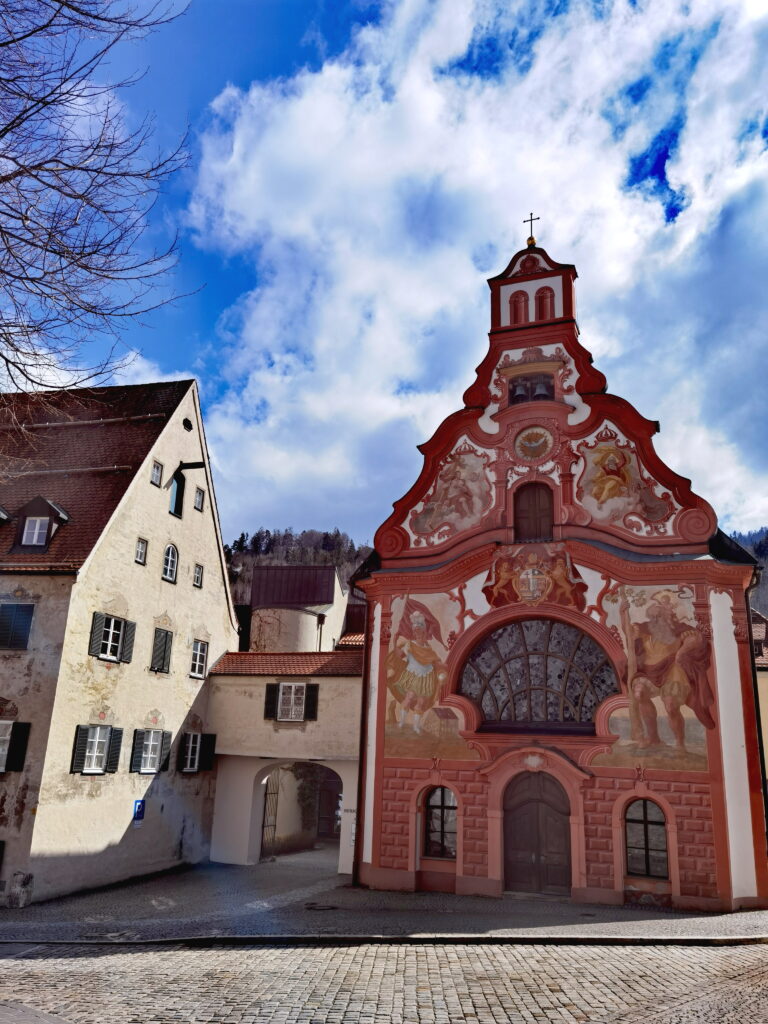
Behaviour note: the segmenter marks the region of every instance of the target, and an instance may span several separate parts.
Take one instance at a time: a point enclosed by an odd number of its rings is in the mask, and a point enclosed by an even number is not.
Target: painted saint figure
[[[412,716],[412,729],[420,734],[423,715],[434,705],[445,671],[439,655],[430,642],[433,637],[442,645],[440,625],[435,617],[424,605],[409,598],[406,602],[397,632],[394,650],[389,652],[386,663],[388,687],[397,702],[395,714],[399,727],[405,726],[409,712]]]
[[[622,624],[629,643],[629,677],[632,739],[644,746],[663,745],[658,730],[657,711],[652,698],[660,695],[678,750],[685,750],[685,721],[680,709],[685,704],[708,730],[715,727],[712,711],[714,700],[707,673],[710,663],[710,646],[708,640],[694,627],[679,618],[670,592],[657,592],[647,607],[647,621],[634,624],[629,618],[629,601],[623,595],[620,607]]]

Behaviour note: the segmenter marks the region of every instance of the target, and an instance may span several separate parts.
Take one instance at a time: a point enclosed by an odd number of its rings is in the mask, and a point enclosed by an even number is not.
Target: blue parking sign
[[[144,819],[145,809],[145,799],[135,799],[134,804],[133,821],[141,821]]]

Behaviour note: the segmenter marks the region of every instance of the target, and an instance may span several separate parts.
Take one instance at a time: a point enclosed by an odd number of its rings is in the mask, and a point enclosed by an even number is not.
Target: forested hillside
[[[352,573],[371,551],[370,544],[355,544],[348,534],[336,528],[332,531],[306,530],[296,534],[291,528],[270,530],[260,526],[252,535],[244,531],[231,545],[225,545],[235,603],[249,603],[253,565],[279,564],[336,565],[339,569],[342,580],[346,583]],[[768,525],[759,529],[745,533],[733,532],[732,538],[753,554],[762,565],[768,566]],[[753,606],[768,616],[768,569],[765,570],[752,598]]]
[[[757,558],[760,565],[763,569],[760,582],[752,594],[751,602],[753,607],[764,614],[768,615],[768,525],[757,530],[744,533],[733,533],[731,537]]]
[[[334,565],[338,567],[342,580],[346,584],[350,576],[371,551],[371,547],[366,544],[357,545],[346,533],[337,528],[332,531],[305,530],[296,534],[291,528],[270,530],[260,526],[253,534],[243,533],[230,545],[224,546],[229,569],[235,604],[247,604],[250,600],[253,566],[274,564],[295,565]]]

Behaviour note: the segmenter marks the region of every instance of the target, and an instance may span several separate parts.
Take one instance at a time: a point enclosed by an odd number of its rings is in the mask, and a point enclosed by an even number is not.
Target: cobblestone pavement
[[[336,849],[328,849],[282,857],[275,862],[251,867],[209,865],[29,906],[21,910],[0,909],[0,940],[89,940],[170,939],[193,936],[358,936],[525,937],[528,941],[549,937],[677,939],[713,936],[768,936],[768,910],[731,914],[673,913],[656,909],[580,905],[561,900],[465,897],[434,893],[386,893],[351,888],[348,877],[336,874]]]
[[[6,947],[0,954],[0,1024],[43,1024],[49,1013],[61,1024],[172,1024],[260,1024],[264,1022],[312,1024],[496,1024],[574,1024],[764,1024],[768,1019],[768,950],[762,945],[725,948],[448,945],[399,946],[368,944],[356,946],[316,947],[308,946],[193,949],[178,947]]]

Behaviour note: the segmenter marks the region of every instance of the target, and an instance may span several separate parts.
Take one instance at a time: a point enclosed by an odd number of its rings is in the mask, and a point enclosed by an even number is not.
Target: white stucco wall
[[[712,593],[710,598],[720,723],[732,890],[733,899],[753,897],[757,895],[757,886],[744,719],[737,645],[734,636],[731,597],[726,593]]]
[[[127,491],[73,587],[30,860],[36,898],[48,897],[205,857],[215,781],[213,772],[185,775],[175,772],[177,738],[192,714],[204,721],[208,694],[203,680],[190,677],[193,639],[209,642],[208,665],[237,646],[237,633],[231,617],[209,472],[205,469],[187,469],[183,518],[169,514],[169,483],[179,462],[206,461],[194,387],[180,403]],[[118,773],[98,775],[69,774],[76,726],[108,724],[125,729]],[[92,616],[97,610],[137,623],[132,662],[123,665],[88,655]],[[169,772],[149,775],[128,772],[134,730],[152,727],[172,732],[174,740]],[[155,626],[174,632],[170,674],[156,674],[149,667]],[[179,548],[179,567],[176,584],[161,580],[163,555],[168,542]],[[148,540],[147,565],[138,565],[134,559],[137,536]],[[135,799],[146,799],[146,816],[140,827],[131,823]],[[163,487],[149,483],[154,458],[164,465]],[[195,510],[193,501],[196,485],[207,492],[203,512]],[[193,564],[204,565],[203,588],[193,587]],[[193,431],[184,430],[182,419],[192,420]]]

